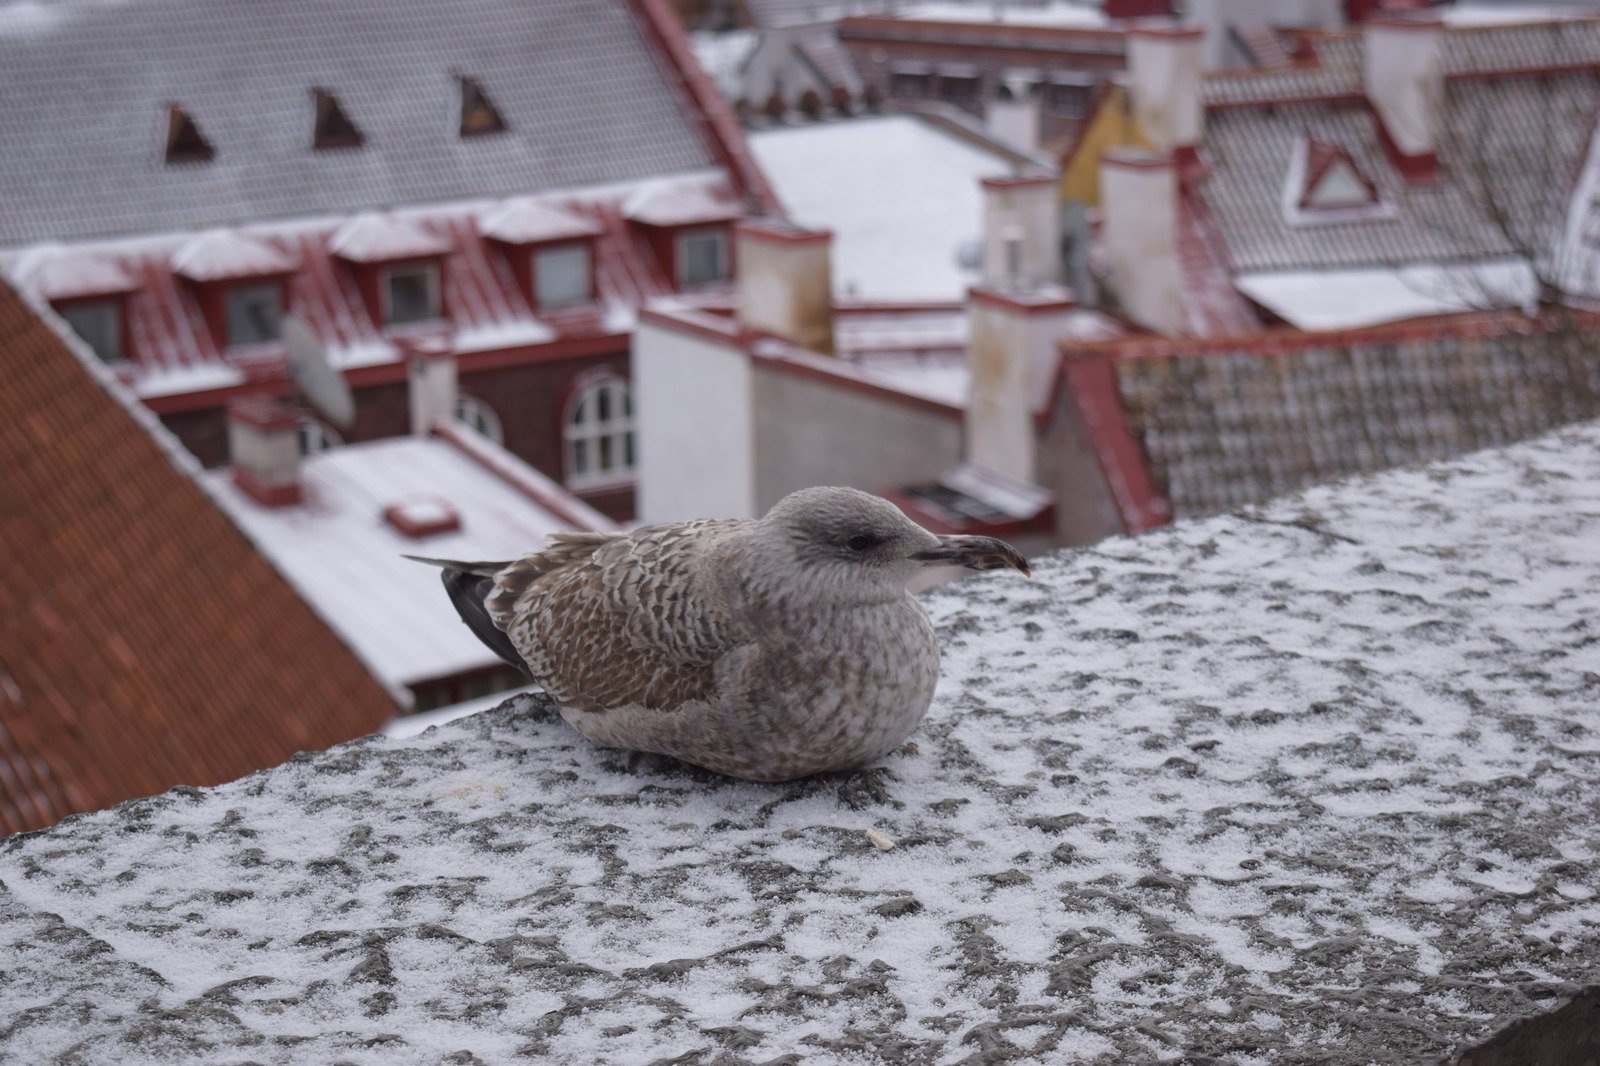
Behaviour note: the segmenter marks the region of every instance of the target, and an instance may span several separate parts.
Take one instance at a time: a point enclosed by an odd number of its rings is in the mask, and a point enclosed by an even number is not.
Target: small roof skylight
[[[215,156],[215,149],[205,137],[192,117],[181,107],[171,103],[167,109],[167,124],[164,162],[170,164],[208,162]]]
[[[465,137],[504,132],[507,127],[501,114],[491,101],[481,85],[467,76],[459,76],[461,95],[460,136]]]
[[[327,89],[316,88],[312,90],[314,104],[313,148],[319,150],[354,147],[360,147],[364,142],[363,135],[344,110],[336,97]]]

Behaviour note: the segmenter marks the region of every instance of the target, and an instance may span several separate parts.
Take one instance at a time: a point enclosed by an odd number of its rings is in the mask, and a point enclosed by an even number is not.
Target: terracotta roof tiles
[[[19,298],[0,286],[0,368],[8,385],[0,393],[0,832],[38,828],[69,814],[183,784],[212,784],[278,763],[298,750],[320,748],[374,730],[396,710],[388,694],[241,535],[169,453]]]

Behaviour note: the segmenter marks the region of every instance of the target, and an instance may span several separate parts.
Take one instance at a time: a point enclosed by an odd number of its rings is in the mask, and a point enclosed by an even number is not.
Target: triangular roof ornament
[[[461,102],[459,134],[464,137],[504,132],[507,127],[501,114],[491,101],[481,85],[472,79],[462,75],[457,77],[460,84]]]
[[[313,148],[317,150],[351,147],[360,147],[364,142],[364,136],[331,91],[321,88],[313,88],[314,114]]]
[[[167,108],[167,122],[164,161],[168,164],[199,162],[208,162],[215,156],[215,149],[205,137],[194,120],[183,108],[176,104],[169,104]]]

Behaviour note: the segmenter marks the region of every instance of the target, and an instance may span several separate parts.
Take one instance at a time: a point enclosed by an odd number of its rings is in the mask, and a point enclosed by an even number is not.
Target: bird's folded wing
[[[699,563],[706,546],[727,523],[711,520],[640,528],[628,534],[570,534],[557,536],[551,548],[518,561],[496,577],[497,590],[487,599],[490,612],[515,645],[535,677],[563,705],[583,710],[638,705],[665,710],[713,696],[716,661],[743,641],[740,627],[700,579]]]

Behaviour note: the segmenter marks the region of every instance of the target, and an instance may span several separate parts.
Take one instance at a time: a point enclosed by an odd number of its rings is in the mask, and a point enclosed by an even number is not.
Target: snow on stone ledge
[[[1589,426],[1496,453],[1319,490],[1266,507],[1041,560],[1036,581],[986,575],[928,596],[945,649],[944,678],[928,723],[878,770],[783,785],[752,785],[587,745],[531,696],[404,741],[368,738],[213,790],[177,790],[0,844],[0,1060],[33,1063],[662,1061],[1000,1061],[1425,1063],[1482,1039],[1511,1019],[1553,1008],[1600,968],[1600,427]]]

